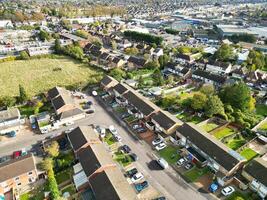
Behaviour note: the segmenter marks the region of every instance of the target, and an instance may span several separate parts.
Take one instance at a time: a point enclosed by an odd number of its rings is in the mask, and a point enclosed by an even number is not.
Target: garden
[[[111,145],[115,143],[116,142],[112,134],[110,132],[105,136],[104,141],[105,142],[109,145]]]
[[[201,125],[200,125],[202,129],[206,131],[207,132],[209,132],[214,129],[218,127],[219,125],[213,122],[209,122],[205,123]]]
[[[115,160],[124,167],[125,167],[127,166],[133,162],[132,158],[127,154],[122,153],[124,152],[118,151],[114,153],[114,160]]]
[[[190,182],[194,182],[198,180],[198,179],[204,175],[205,175],[210,172],[209,168],[208,167],[200,168],[196,166],[195,165],[192,169],[184,173],[184,175]]]
[[[256,104],[256,114],[266,117],[267,115],[267,105],[261,104]]]
[[[163,158],[170,164],[175,164],[181,157],[179,153],[179,150],[180,148],[172,146],[168,146],[165,148],[160,151],[159,150],[159,155]]]
[[[256,157],[257,155],[258,157],[258,153],[253,150],[250,148],[247,148],[243,149],[240,153],[240,155],[247,159],[247,161],[249,161]]]
[[[229,127],[225,127],[213,133],[213,136],[220,140],[221,139],[227,136],[229,136],[235,134],[236,132],[235,130]]]

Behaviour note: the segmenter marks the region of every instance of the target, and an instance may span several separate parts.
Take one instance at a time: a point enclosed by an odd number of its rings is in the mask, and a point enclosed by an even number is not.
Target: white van
[[[160,157],[157,161],[158,164],[164,169],[168,168],[168,166],[169,166],[167,161],[165,159],[161,158]]]

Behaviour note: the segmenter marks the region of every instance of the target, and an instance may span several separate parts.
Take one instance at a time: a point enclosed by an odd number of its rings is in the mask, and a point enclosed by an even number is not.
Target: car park
[[[138,173],[138,170],[135,168],[132,169],[126,172],[126,175],[131,178],[136,174]]]
[[[138,156],[134,153],[131,153],[129,156],[131,157],[133,161],[137,161],[138,160]]]
[[[194,167],[194,163],[193,165],[190,161],[189,163],[185,164],[184,168],[185,166],[185,169],[189,170],[193,168]]]
[[[188,160],[184,157],[181,158],[177,161],[177,165],[181,166],[187,163]]]
[[[139,193],[150,185],[148,183],[147,181],[143,181],[143,182],[135,184],[134,186],[137,192]]]
[[[155,146],[155,148],[158,152],[159,151],[167,147],[167,145],[163,142],[161,142],[161,143]]]
[[[167,161],[165,159],[161,158],[160,157],[157,161],[158,164],[164,169],[168,168],[168,166],[169,166]]]
[[[154,145],[154,146],[159,144],[163,142],[163,139],[161,138],[157,138],[152,141],[152,145]]]
[[[122,152],[127,154],[131,152],[131,148],[127,145],[124,145],[120,147],[120,148]]]
[[[224,196],[228,196],[232,194],[232,193],[236,191],[235,190],[232,186],[228,186],[224,188],[221,190],[221,192]]]
[[[140,172],[136,173],[136,174],[132,176],[131,180],[134,184],[135,183],[142,180],[144,177],[144,175]]]

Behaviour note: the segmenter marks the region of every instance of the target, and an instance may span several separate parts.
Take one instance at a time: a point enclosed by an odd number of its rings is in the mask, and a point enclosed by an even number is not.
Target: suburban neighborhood
[[[0,183],[0,200],[143,200],[181,200],[188,199],[203,200],[207,199],[238,200],[259,200],[267,198],[267,6],[266,0],[228,1],[136,1],[48,1],[4,1],[0,2]]]

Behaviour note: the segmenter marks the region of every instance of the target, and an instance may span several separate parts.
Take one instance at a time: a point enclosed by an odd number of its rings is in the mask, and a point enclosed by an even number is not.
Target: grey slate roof
[[[74,108],[74,109],[66,111],[63,112],[58,115],[60,116],[58,116],[60,120],[74,116],[79,115],[83,113],[84,113],[81,109],[77,108]]]
[[[160,112],[155,113],[150,117],[157,122],[160,126],[166,130],[167,130],[174,126],[177,122],[169,116],[163,112],[162,111],[158,111]]]
[[[115,85],[113,89],[118,92],[118,93],[122,95],[124,93],[128,90],[127,88],[120,83],[116,85]]]

